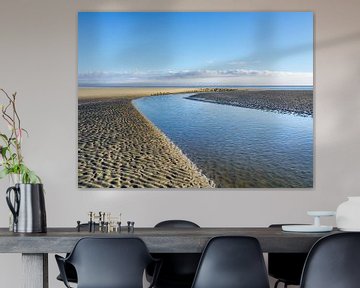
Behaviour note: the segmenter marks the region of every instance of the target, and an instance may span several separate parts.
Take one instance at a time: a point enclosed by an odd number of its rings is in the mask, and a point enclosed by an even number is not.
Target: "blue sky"
[[[78,84],[129,85],[183,86],[200,85],[312,85],[313,61],[313,14],[309,12],[162,12],[78,12]]]

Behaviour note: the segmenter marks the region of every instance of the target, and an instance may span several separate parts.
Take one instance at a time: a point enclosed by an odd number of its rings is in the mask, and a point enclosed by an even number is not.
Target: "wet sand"
[[[78,188],[196,188],[213,187],[214,185],[165,135],[135,109],[130,101],[145,93],[149,96],[149,91],[134,91],[129,97],[125,90],[120,89],[99,89],[79,91],[78,122]]]
[[[313,116],[313,90],[239,90],[220,92],[201,93],[187,97],[187,99],[235,106],[270,111],[274,111],[304,116]]]

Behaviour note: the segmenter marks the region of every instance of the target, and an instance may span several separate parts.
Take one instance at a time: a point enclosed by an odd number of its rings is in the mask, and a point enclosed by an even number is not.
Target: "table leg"
[[[48,254],[38,254],[22,253],[22,262],[23,284],[23,288],[48,288]]]

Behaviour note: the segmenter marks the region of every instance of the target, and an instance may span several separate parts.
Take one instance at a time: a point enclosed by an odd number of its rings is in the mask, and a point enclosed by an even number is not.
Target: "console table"
[[[82,231],[78,233],[76,228],[49,228],[47,233],[22,234],[9,232],[8,229],[0,228],[0,253],[22,253],[23,279],[23,288],[48,288],[48,253],[66,253],[71,251],[77,241],[83,237],[139,237],[145,242],[148,248],[151,253],[201,253],[208,240],[213,237],[224,235],[234,235],[251,236],[257,238],[262,248],[263,252],[292,252],[297,253],[308,252],[312,246],[317,240],[326,235],[337,233],[337,230],[330,233],[294,233],[284,232],[279,228],[189,228],[185,229],[143,228],[135,228],[134,232],[125,231],[108,233]]]

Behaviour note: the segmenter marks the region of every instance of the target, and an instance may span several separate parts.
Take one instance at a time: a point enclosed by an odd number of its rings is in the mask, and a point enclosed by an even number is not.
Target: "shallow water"
[[[271,187],[313,187],[313,118],[257,110],[184,99],[192,94],[177,94],[179,95],[146,97],[132,101],[134,106],[176,144],[203,172],[207,176],[215,182],[217,187],[233,188],[238,187],[256,187],[260,188]]]

